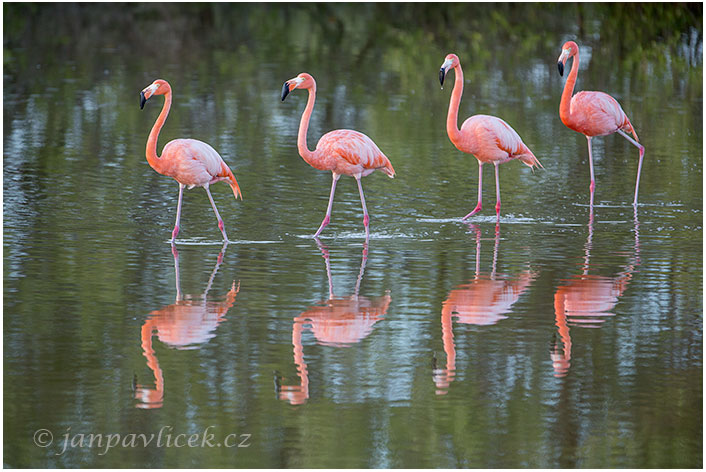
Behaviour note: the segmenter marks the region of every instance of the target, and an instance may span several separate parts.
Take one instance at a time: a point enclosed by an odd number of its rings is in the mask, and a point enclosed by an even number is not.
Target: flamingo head
[[[143,109],[145,103],[148,99],[154,95],[163,95],[171,91],[169,84],[163,79],[157,79],[150,85],[141,91],[140,96],[140,108]]]
[[[443,86],[444,80],[446,75],[450,69],[457,67],[460,63],[458,56],[454,54],[448,54],[440,68],[439,75],[440,84]]]
[[[299,88],[316,90],[316,83],[314,79],[310,74],[306,73],[300,73],[299,75],[293,78],[286,81],[283,85],[281,95],[282,102],[290,92],[295,89]]]
[[[558,64],[557,64],[560,75],[563,76],[564,67],[566,62],[568,58],[578,54],[578,45],[573,41],[568,41],[562,46],[562,51],[558,59]]]

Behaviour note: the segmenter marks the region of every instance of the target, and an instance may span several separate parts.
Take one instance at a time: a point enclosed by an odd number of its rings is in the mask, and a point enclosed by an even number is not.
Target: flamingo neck
[[[464,75],[460,63],[455,67],[455,78],[454,87],[451,95],[447,119],[447,133],[452,143],[458,146],[458,143],[461,138],[461,133],[458,127],[458,111],[463,91]]]
[[[165,95],[165,99],[163,107],[149,135],[146,147],[146,159],[152,168],[159,172],[163,164],[160,158],[157,154],[157,143],[159,134],[168,116],[172,101],[171,89]]]
[[[561,121],[568,126],[570,119],[570,106],[574,88],[578,73],[579,65],[579,52],[577,51],[573,59],[571,69],[566,82],[562,93],[559,112]]]
[[[315,85],[308,89],[309,94],[306,107],[302,115],[299,128],[297,146],[301,157],[309,164],[313,166],[314,153],[308,149],[307,140],[307,136],[310,118],[313,111],[316,98],[316,87]]]

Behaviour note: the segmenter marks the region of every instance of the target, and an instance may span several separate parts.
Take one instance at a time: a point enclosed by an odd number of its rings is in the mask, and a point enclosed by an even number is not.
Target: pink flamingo
[[[637,205],[638,192],[640,175],[645,149],[640,143],[637,135],[629,119],[622,109],[619,103],[611,96],[603,92],[583,91],[572,96],[579,68],[579,49],[577,44],[570,40],[563,45],[561,54],[558,59],[558,72],[563,76],[564,66],[569,57],[574,57],[571,69],[562,93],[559,114],[562,122],[569,128],[585,135],[588,141],[589,161],[591,178],[590,189],[590,208],[593,206],[595,184],[591,140],[595,136],[603,136],[617,132],[639,149],[639,160],[633,205]],[[632,133],[635,139],[630,138],[627,133]]]
[[[146,147],[146,158],[151,167],[160,174],[174,178],[179,184],[179,193],[176,220],[171,241],[174,242],[179,230],[183,191],[186,185],[190,189],[198,185],[205,189],[218,221],[218,226],[222,233],[224,240],[228,241],[223,221],[218,211],[209,189],[210,184],[226,180],[231,187],[236,199],[243,196],[234,175],[218,153],[207,143],[192,139],[176,139],[167,143],[163,149],[162,156],[157,156],[157,142],[159,133],[165,122],[171,106],[172,98],[172,91],[170,85],[164,80],[158,79],[140,92],[140,109],[144,107],[145,102],[154,95],[165,95],[164,105],[150,133]]]
[[[461,129],[457,129],[458,117],[458,111],[463,90],[463,74],[459,59],[455,54],[448,54],[440,68],[439,77],[442,86],[446,75],[450,69],[456,69],[454,87],[451,96],[447,119],[447,132],[451,141],[460,151],[472,154],[478,159],[479,167],[478,202],[474,210],[465,216],[464,220],[474,215],[482,209],[482,164],[487,163],[493,163],[495,167],[496,193],[496,214],[498,218],[501,205],[498,172],[498,165],[514,159],[518,159],[530,167],[543,167],[531,151],[522,141],[520,137],[506,122],[499,118],[487,115],[475,115],[468,118],[462,125]]]
[[[307,104],[300,122],[297,144],[300,155],[308,164],[317,169],[331,171],[333,176],[333,180],[326,215],[314,236],[317,237],[329,223],[336,184],[341,175],[348,175],[356,179],[364,214],[364,224],[367,240],[369,236],[369,217],[366,206],[361,182],[361,178],[379,170],[387,174],[390,178],[394,178],[395,174],[394,168],[389,160],[369,137],[357,131],[345,129],[330,131],[320,138],[316,148],[313,152],[308,149],[307,140],[308,125],[314,106],[316,95],[316,83],[313,77],[307,73],[303,73],[285,82],[282,88],[281,98],[282,102],[290,92],[298,88],[307,89],[309,93]]]

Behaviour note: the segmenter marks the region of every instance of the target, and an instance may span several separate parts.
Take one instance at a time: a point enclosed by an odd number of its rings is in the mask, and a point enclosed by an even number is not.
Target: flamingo
[[[149,164],[158,173],[174,178],[179,184],[179,191],[176,220],[171,240],[173,244],[180,229],[180,219],[183,191],[186,186],[190,189],[198,185],[205,189],[218,221],[218,226],[223,236],[224,241],[228,241],[224,223],[218,211],[209,189],[210,184],[225,180],[232,188],[235,198],[242,197],[239,186],[233,173],[220,156],[209,144],[198,140],[190,139],[176,139],[169,142],[163,147],[162,156],[157,156],[157,142],[159,133],[165,122],[171,106],[172,98],[172,91],[170,85],[164,80],[158,79],[140,92],[140,109],[144,107],[145,102],[154,95],[165,95],[164,105],[149,135],[146,147],[146,157]]]
[[[463,90],[463,73],[458,56],[454,54],[448,54],[440,68],[439,79],[442,86],[446,75],[451,69],[456,69],[454,87],[451,96],[447,119],[447,133],[451,141],[460,151],[473,154],[479,162],[478,202],[476,208],[465,216],[464,220],[474,215],[482,209],[482,164],[491,162],[495,167],[496,193],[496,214],[498,218],[501,204],[498,173],[498,165],[514,159],[518,159],[530,167],[543,167],[529,148],[525,145],[520,137],[506,122],[499,118],[487,115],[475,115],[468,118],[462,125],[461,129],[457,129],[458,117],[458,111]]]
[[[297,76],[287,81],[283,84],[281,96],[282,102],[291,91],[299,88],[308,90],[308,101],[300,122],[297,144],[300,155],[308,164],[317,169],[332,172],[333,180],[326,215],[314,236],[317,237],[330,222],[334,194],[337,182],[341,175],[347,175],[356,178],[363,210],[366,241],[369,237],[369,217],[366,206],[361,182],[361,178],[379,170],[387,174],[390,178],[394,178],[395,171],[390,161],[367,135],[354,130],[342,129],[331,131],[322,136],[313,152],[308,149],[307,140],[308,125],[314,106],[316,95],[316,81],[309,73],[301,73]]]
[[[634,127],[616,99],[604,92],[588,91],[582,91],[572,96],[579,69],[579,47],[574,41],[568,41],[563,46],[557,64],[560,75],[563,76],[564,67],[568,58],[574,57],[573,63],[562,93],[559,113],[561,121],[569,128],[585,135],[588,142],[589,161],[591,178],[590,187],[590,207],[593,208],[595,181],[592,157],[592,137],[601,136],[618,133],[639,149],[639,159],[633,206],[637,206],[638,192],[641,170],[645,149],[640,143]],[[631,133],[635,139],[630,138],[627,133]]]

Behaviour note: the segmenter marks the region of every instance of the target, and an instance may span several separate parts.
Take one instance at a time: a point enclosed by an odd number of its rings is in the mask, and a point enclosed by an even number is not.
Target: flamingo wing
[[[468,152],[472,153],[480,160],[484,162],[494,162],[503,163],[516,158],[531,166],[540,164],[515,130],[503,120],[497,117],[486,115],[474,115],[466,120],[462,126],[462,132]]]
[[[166,159],[167,167],[165,174],[174,178],[179,182],[190,187],[202,186],[211,182],[213,178],[222,173],[222,167],[225,163],[217,151],[207,143],[192,139],[176,139],[166,144],[161,159]]]
[[[340,160],[340,167],[348,168],[351,167],[359,169],[358,172],[371,171],[378,169],[382,169],[389,175],[394,175],[394,170],[389,160],[372,140],[366,135],[357,131],[353,130],[342,129],[329,132],[322,137],[317,145],[316,152],[320,152],[337,160]],[[349,172],[342,171],[341,173],[349,174]]]
[[[628,118],[615,98],[603,92],[586,91],[582,91],[573,96],[571,101],[570,108],[571,118],[576,130],[590,136],[596,136],[610,134],[621,128],[629,124]]]

